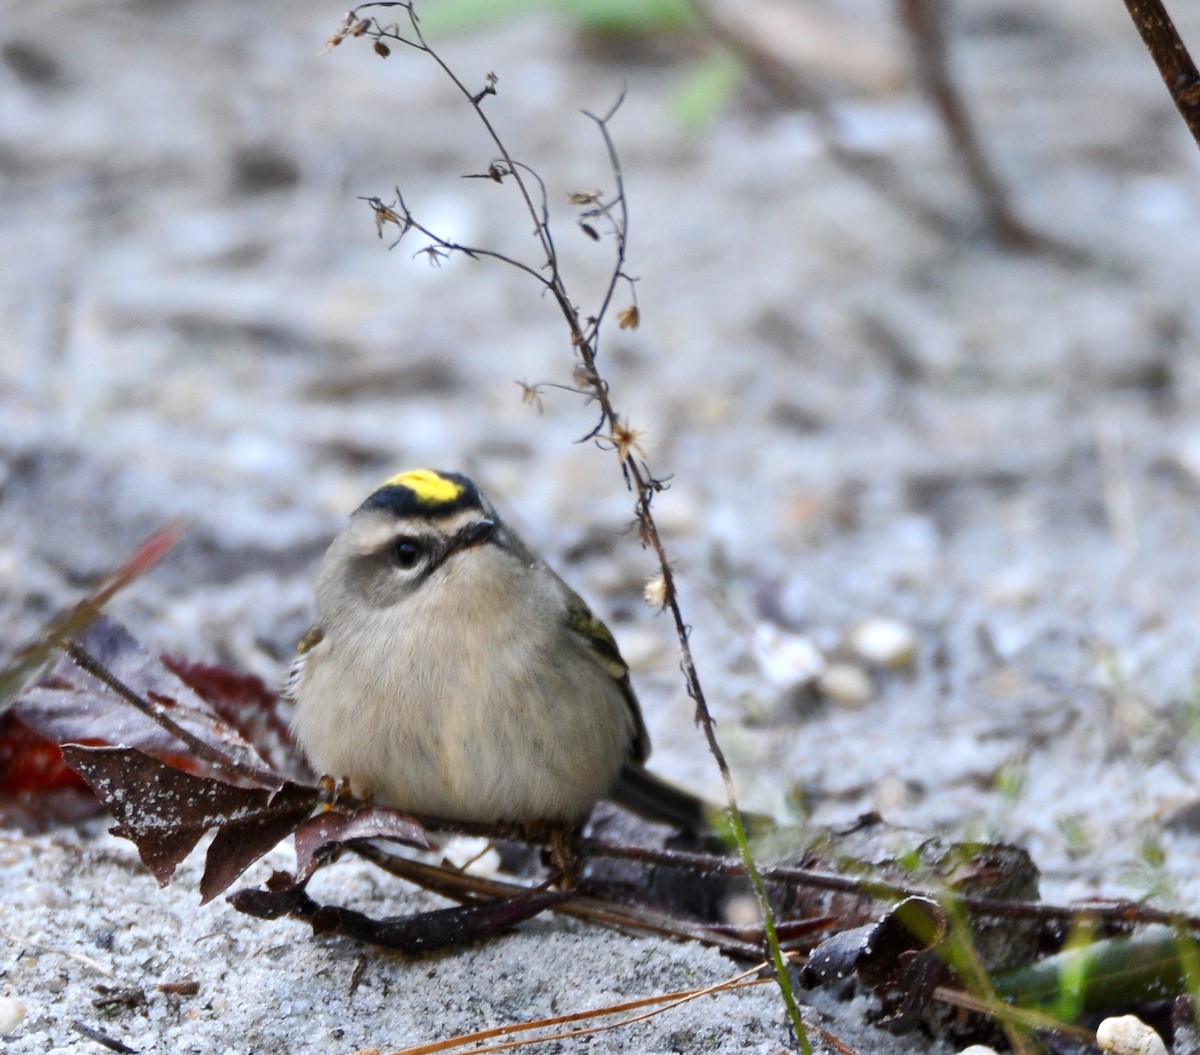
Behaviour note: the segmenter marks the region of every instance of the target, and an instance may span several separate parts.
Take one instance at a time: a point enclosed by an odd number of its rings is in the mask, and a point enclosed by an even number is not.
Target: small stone
[[[885,617],[870,617],[859,624],[850,632],[849,646],[857,656],[872,666],[893,669],[912,666],[916,658],[919,638],[913,627],[907,623],[897,619]]]
[[[1027,608],[1038,600],[1040,592],[1040,579],[1032,568],[1014,566],[1006,568],[990,577],[983,585],[981,594],[984,601],[993,605],[1017,608]]]
[[[1185,473],[1193,482],[1200,481],[1200,431],[1194,431],[1187,434],[1180,439],[1175,449],[1173,459],[1177,467]]]
[[[973,1044],[959,1052],[959,1055],[998,1055],[995,1049],[981,1044]]]
[[[17,999],[10,997],[0,997],[0,1036],[6,1036],[15,1032],[25,1017],[25,1008]]]
[[[1167,1050],[1163,1041],[1155,1030],[1134,1015],[1107,1018],[1102,1021],[1097,1030],[1097,1043],[1102,1050],[1116,1055],[1167,1055]]]
[[[497,876],[501,869],[501,860],[497,851],[493,848],[492,841],[483,837],[463,836],[456,836],[443,845],[443,856],[457,868],[465,870],[468,874],[490,878]]]
[[[817,689],[822,696],[844,707],[855,708],[863,706],[871,700],[874,694],[874,686],[870,677],[862,668],[844,663],[830,664],[817,680]]]
[[[734,927],[752,927],[762,923],[762,914],[760,905],[754,897],[749,895],[734,895],[727,900],[722,909],[722,914],[725,924]]]
[[[771,623],[763,622],[756,627],[754,635],[754,652],[760,668],[765,678],[777,687],[790,690],[810,684],[826,670],[825,657],[817,646],[807,637],[786,631]]]

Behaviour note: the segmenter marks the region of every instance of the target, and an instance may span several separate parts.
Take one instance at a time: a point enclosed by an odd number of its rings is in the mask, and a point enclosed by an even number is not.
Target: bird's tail
[[[623,768],[609,796],[614,802],[648,820],[669,824],[688,833],[704,833],[724,828],[725,808],[708,802],[690,792],[660,778],[639,764],[628,763]],[[742,820],[753,834],[774,826],[771,819],[760,814],[742,813]]]

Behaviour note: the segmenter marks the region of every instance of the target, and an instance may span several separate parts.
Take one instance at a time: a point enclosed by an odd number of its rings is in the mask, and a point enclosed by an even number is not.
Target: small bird
[[[577,593],[519,539],[473,482],[461,474],[419,468],[390,478],[361,504],[326,552],[316,581],[317,623],[300,644],[285,693],[295,700],[294,734],[315,769],[331,776],[348,778],[355,793],[396,808],[449,821],[580,824],[603,797],[643,815],[693,832],[705,828],[709,806],[644,769],[651,746],[629,675],[612,634]]]

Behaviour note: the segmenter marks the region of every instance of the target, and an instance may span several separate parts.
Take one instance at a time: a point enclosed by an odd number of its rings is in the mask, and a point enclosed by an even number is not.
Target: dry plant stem
[[[861,180],[883,198],[893,202],[919,222],[945,237],[954,237],[958,225],[950,216],[932,204],[910,193],[903,187],[895,168],[886,157],[847,146],[842,140],[836,117],[829,102],[805,78],[803,73],[764,49],[757,40],[745,34],[737,24],[721,16],[707,0],[691,0],[691,6],[719,43],[728,48],[750,67],[768,89],[786,103],[810,112],[816,121],[818,131],[831,159],[838,165]]]
[[[84,671],[104,684],[111,690],[192,750],[198,758],[220,771],[243,778],[263,787],[280,788],[285,779],[270,770],[227,756],[177,723],[169,714],[167,708],[144,698],[118,678],[76,641],[61,643],[62,650]]]
[[[828,1030],[817,1025],[810,1027],[828,1045],[841,1055],[860,1055],[859,1051],[847,1044],[834,1034]]]
[[[101,614],[103,607],[118,592],[155,566],[181,538],[188,525],[183,521],[174,521],[159,529],[143,542],[125,564],[109,575],[85,598],[72,608],[54,618],[45,628],[40,638],[18,652],[12,663],[0,671],[0,715],[11,707],[21,692],[47,669],[55,652],[63,643],[84,633]]]
[[[998,1020],[1007,1020],[1030,1030],[1043,1030],[1073,1038],[1087,1044],[1095,1044],[1095,1032],[1062,1021],[1051,1015],[1033,1009],[1018,1007],[1001,1000],[988,1001],[966,991],[939,986],[933,990],[933,998],[954,1007],[992,1017]]]
[[[899,0],[901,17],[914,43],[918,69],[927,94],[934,103],[969,179],[982,202],[990,227],[1001,242],[1015,248],[1030,249],[1038,247],[1041,240],[1016,214],[1011,205],[1006,191],[985,153],[968,110],[951,74],[946,34],[948,0]]]
[[[613,1015],[648,1007],[656,1009],[611,1024],[481,1047],[471,1048],[472,1052],[492,1052],[529,1044],[537,1044],[596,1033],[635,1023],[700,997],[764,984],[767,980],[750,977],[767,965],[761,963],[743,972],[705,988],[680,991],[627,1001],[617,1005],[539,1020],[497,1027],[405,1049],[391,1055],[431,1055],[502,1036]]]
[[[941,0],[900,0],[904,17],[916,43],[917,61],[927,92],[936,107],[987,214],[989,230],[1001,244],[1024,251],[1046,252],[1070,267],[1087,263],[1086,253],[1032,230],[1012,209],[1006,192],[987,159],[951,75],[940,14]],[[768,88],[785,102],[808,111],[814,118],[830,159],[921,223],[947,238],[961,237],[963,225],[935,205],[906,189],[894,164],[885,156],[852,147],[843,142],[836,114],[827,99],[806,80],[805,72],[778,58],[706,0],[691,0],[691,5],[716,39],[744,60]]]
[[[411,4],[392,1],[361,5],[345,19],[343,32],[356,32],[357,11],[375,7],[401,7],[408,12],[415,40],[404,36],[398,29],[369,24],[361,31],[376,38],[385,36],[429,54],[475,111],[506,167],[499,176],[513,178],[535,227],[536,236],[547,258],[545,276],[516,261],[509,261],[526,273],[533,273],[556,302],[569,329],[581,365],[582,383],[601,409],[601,421],[587,438],[608,439],[617,451],[628,487],[635,493],[637,519],[643,543],[653,549],[661,569],[666,609],[670,610],[676,628],[687,690],[695,705],[695,715],[721,772],[736,840],[764,917],[764,928],[779,988],[802,1052],[810,1055],[811,1049],[791,987],[785,959],[780,949],[766,889],[751,853],[737,803],[731,773],[719,743],[689,645],[689,630],[679,605],[672,566],[651,511],[653,495],[664,486],[636,456],[636,437],[622,420],[611,399],[609,387],[596,366],[601,325],[619,282],[634,283],[624,271],[628,215],[621,164],[607,125],[622,102],[621,97],[603,117],[590,114],[604,141],[616,187],[614,201],[598,210],[610,226],[615,242],[615,263],[598,311],[585,324],[567,291],[550,231],[544,190],[538,207],[525,179],[530,169],[515,162],[481,106],[487,95],[495,93],[495,76],[489,75],[485,89],[472,94],[424,38]],[[402,234],[413,224],[411,215],[401,201]],[[480,255],[477,250],[451,246],[435,237],[439,246]],[[607,426],[607,438],[599,434]]]
[[[650,932],[682,940],[694,940],[718,948],[731,955],[751,960],[761,955],[761,946],[740,940],[688,921],[680,920],[638,905],[618,905],[580,894],[569,899],[554,906],[549,911],[632,932]],[[353,846],[354,852],[387,872],[437,894],[464,903],[484,898],[504,898],[527,892],[528,887],[467,874],[455,869],[427,864],[389,853],[372,844]]]
[[[78,1020],[73,1020],[70,1027],[83,1036],[109,1050],[126,1055],[137,1055],[137,1050],[109,1036],[105,1033]]]
[[[695,705],[695,719],[702,728],[711,753],[716,761],[725,789],[729,816],[738,848],[762,913],[769,957],[798,1042],[805,1055],[811,1055],[811,1048],[791,986],[786,959],[778,940],[774,917],[765,885],[750,848],[747,834],[738,805],[732,775],[717,736],[689,643],[690,632],[679,604],[672,566],[651,511],[652,497],[661,485],[651,477],[645,465],[626,450],[618,449],[626,477],[636,496],[638,518],[643,538],[654,550],[660,565],[666,605],[675,624],[687,690]],[[577,341],[579,354],[590,377],[594,378],[593,392],[614,437],[622,430],[620,419],[610,399],[608,387],[596,369],[595,354],[601,314],[593,323],[590,340]],[[624,265],[627,208],[620,161],[606,123],[616,108],[603,119],[593,117],[605,143],[617,188],[620,218],[617,224],[618,262],[616,272]],[[570,312],[575,333],[578,326],[577,316]]]
[[[1130,15],[1158,69],[1172,99],[1196,141],[1200,146],[1200,74],[1161,0],[1124,0]]]
[[[4,939],[18,947],[26,947],[36,949],[42,952],[63,956],[82,964],[111,979],[116,977],[113,971],[97,961],[85,955],[66,949],[44,944],[4,931],[0,931],[0,939]]]
[[[1063,905],[972,896],[955,895],[957,901],[977,916],[1005,919],[1026,919],[1080,923],[1135,924],[1160,923],[1200,933],[1200,916],[1187,916],[1131,901],[1075,905]],[[849,893],[886,902],[898,901],[911,897],[940,897],[939,892],[915,886],[818,870],[779,866],[765,868],[762,873],[769,882]],[[671,850],[626,846],[593,839],[581,839],[576,848],[587,856],[620,859],[687,870],[703,875],[742,876],[745,870],[739,862],[722,857]]]

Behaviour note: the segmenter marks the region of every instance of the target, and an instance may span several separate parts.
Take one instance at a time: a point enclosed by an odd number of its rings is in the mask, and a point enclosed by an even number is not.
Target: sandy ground
[[[573,230],[566,195],[611,184],[593,126],[577,112],[628,97],[612,128],[624,161],[642,328],[608,334],[604,357],[617,401],[671,486],[658,508],[681,573],[700,666],[747,804],[836,824],[877,808],[894,822],[958,837],[991,834],[1030,848],[1049,897],[1149,893],[1194,909],[1200,897],[1195,773],[1200,543],[1200,378],[1195,278],[1200,257],[1200,159],[1119,5],[1083,0],[1064,11],[1017,1],[973,4],[955,20],[956,61],[990,150],[1028,222],[1085,252],[1086,264],[998,249],[986,239],[937,122],[911,87],[871,91],[825,78],[848,140],[888,156],[908,188],[956,220],[955,233],[934,230],[833,163],[814,122],[747,83],[700,128],[679,119],[678,94],[696,67],[691,43],[604,49],[563,22],[535,17],[446,38],[445,54],[472,84],[497,71],[501,95],[487,104],[513,149],[545,177],[575,298],[589,306],[607,272],[608,253]],[[381,61],[360,44],[317,54],[343,12],[316,2],[50,3],[0,6],[0,642],[7,653],[170,515],[195,519],[186,542],[114,608],[136,635],[156,647],[277,678],[310,616],[314,563],[348,511],[386,475],[419,464],[467,469],[610,622],[632,664],[662,772],[716,797],[720,784],[689,717],[669,627],[640,600],[652,563],[627,531],[631,505],[612,454],[574,443],[594,422],[577,396],[548,389],[540,415],[514,382],[569,382],[572,356],[551,307],[514,271],[458,259],[434,270],[407,243],[389,255],[359,197],[402,188],[421,218],[458,239],[525,253],[527,224],[495,184],[457,178],[486,168],[492,153],[438,72],[414,54]],[[0,994],[18,997],[28,1014],[6,1051],[97,1051],[69,1023],[98,1025],[141,1051],[349,1051],[436,1039],[462,1030],[717,980],[735,969],[710,952],[539,921],[512,938],[424,965],[373,955],[355,995],[348,980],[361,951],[196,903],[194,867],[160,893],[122,844],[70,831],[0,840]],[[785,1039],[775,998],[759,989],[561,1050],[777,1051]],[[787,665],[799,637],[870,675],[870,699],[850,708],[797,687]],[[847,647],[853,628],[873,616],[898,619],[918,635],[911,669],[874,671]],[[845,2],[828,8],[889,48],[901,40],[882,5]],[[141,987],[149,1004],[100,1020],[94,984]],[[904,1051],[891,1037],[857,1032],[863,1008],[829,1005],[861,1050]],[[346,865],[349,890],[398,906],[411,896]],[[198,997],[167,996],[153,987],[186,976],[202,983]]]

